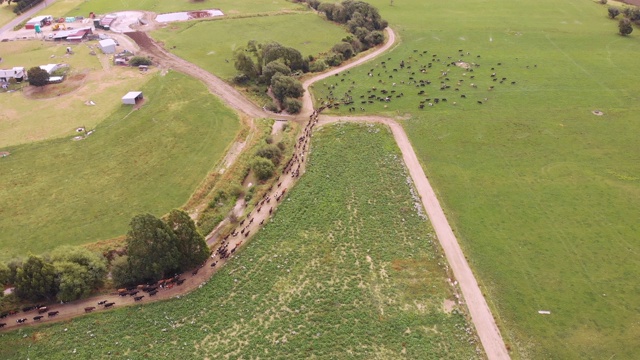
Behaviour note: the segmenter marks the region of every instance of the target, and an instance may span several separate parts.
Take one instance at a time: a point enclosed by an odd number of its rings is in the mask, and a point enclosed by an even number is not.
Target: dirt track
[[[320,116],[320,125],[338,121],[371,122],[381,123],[389,126],[402,153],[404,160],[450,265],[467,304],[472,320],[489,359],[506,359],[510,358],[495,321],[442,209],[403,128],[393,119],[381,117],[340,117]],[[161,67],[173,69],[202,80],[210,91],[221,98],[230,106],[251,118],[273,117],[275,115],[261,109],[253,104],[234,88],[205,70],[174,55],[169,53],[143,32],[133,32],[125,34],[134,40],[142,50],[151,56]],[[197,275],[182,275],[186,280],[182,286],[160,291],[155,299],[165,299],[181,295],[194,289],[208,279],[224,262],[216,257],[220,263],[214,269],[208,265],[215,260],[210,259]],[[129,297],[123,298],[115,295],[86,299],[63,305],[53,306],[53,310],[61,310],[60,315],[55,320],[69,319],[84,313],[84,307],[97,306],[96,302],[102,300],[116,301],[116,305],[125,305],[133,303],[133,299]],[[311,78],[304,82],[303,87],[307,90],[312,83],[323,79],[372,59],[389,49],[395,42],[395,33],[387,27],[388,41],[382,46],[363,57],[338,68]],[[313,111],[311,94],[305,90],[302,115],[296,116],[277,116],[293,120],[306,120]],[[259,214],[255,211],[248,216],[254,218],[254,222],[248,229],[252,235],[259,231],[260,221],[268,219],[270,205],[265,205]],[[290,175],[283,175],[281,187],[274,190],[270,195],[275,198],[274,194],[294,184],[295,178]],[[7,322],[7,328],[16,327],[15,319],[23,317],[29,318],[29,324],[33,315],[25,316],[21,313],[0,322]],[[229,240],[230,248],[246,239],[242,234]],[[306,156],[307,146],[297,153]],[[301,174],[305,168],[301,163]]]

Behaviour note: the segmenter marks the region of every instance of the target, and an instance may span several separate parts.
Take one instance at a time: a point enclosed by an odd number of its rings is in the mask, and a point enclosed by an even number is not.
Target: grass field
[[[10,4],[12,5],[7,5],[6,2],[4,4],[0,5],[0,26],[2,26],[6,24],[10,21],[14,19],[16,15],[13,11],[16,5],[15,3]]]
[[[75,2],[76,4],[66,15],[73,16],[79,15],[87,17],[90,12],[98,14],[104,14],[117,11],[136,10],[142,10],[151,11],[159,14],[162,13],[206,9],[220,9],[227,15],[248,14],[286,10],[306,9],[304,7],[295,3],[284,0],[256,1],[244,0],[239,1],[235,0],[212,0],[196,1],[186,0],[168,1],[146,0],[122,0],[118,1],[102,0],[81,1],[75,0],[63,0],[69,2]]]
[[[569,358],[632,359],[640,353],[637,279],[640,275],[640,244],[636,241],[640,233],[640,144],[637,135],[640,130],[637,61],[640,39],[635,32],[629,37],[617,36],[617,22],[606,19],[607,8],[590,1],[571,0],[562,2],[544,1],[500,1],[396,2],[391,8],[388,1],[373,1],[398,32],[402,42],[396,49],[374,62],[346,75],[344,83],[333,78],[316,86],[317,97],[327,99],[329,85],[338,84],[332,91],[340,98],[351,86],[357,113],[411,114],[404,125],[442,202],[501,327],[515,358]],[[372,88],[396,91],[390,102],[360,103]],[[472,72],[446,64],[458,60],[479,63]],[[409,80],[431,80],[433,84],[418,88]],[[448,102],[427,106],[436,98],[448,98]],[[418,69],[432,61],[426,75]],[[429,98],[424,109],[419,111],[419,101]],[[551,316],[538,315],[537,310],[550,310]],[[452,87],[439,91],[441,80]],[[398,67],[403,59],[411,69]],[[604,116],[594,116],[593,109],[604,112]],[[349,113],[346,106],[340,112]]]
[[[127,92],[144,84],[152,75],[118,67],[102,68],[100,57],[108,64],[107,56],[102,54],[90,55],[90,50],[86,44],[70,45],[75,53],[71,56],[65,55],[68,44],[31,41],[0,42],[0,52],[3,57],[2,67],[24,66],[25,68],[52,63],[63,63],[69,65],[70,71],[66,80],[61,84],[49,85],[51,98],[33,100],[33,96],[25,96],[26,90],[12,93],[0,93],[0,149],[20,144],[63,136],[74,136],[76,128],[82,126],[93,128],[107,116],[121,106],[121,97]],[[56,90],[63,92],[68,84],[73,92],[56,97]],[[97,106],[84,105],[91,99]]]
[[[215,357],[238,358],[337,359],[409,358],[414,359],[477,359],[475,339],[465,331],[469,325],[455,308],[451,314],[444,311],[443,300],[453,298],[430,225],[415,210],[399,152],[388,129],[379,127],[350,125],[327,128],[315,135],[308,171],[283,202],[274,218],[241,253],[199,290],[180,299],[85,316],[66,323],[0,334],[0,355],[3,359],[26,358],[68,359],[70,352],[81,358],[125,357],[132,358],[211,358]]]
[[[198,65],[214,74],[223,78],[228,79],[237,74],[233,64],[233,52],[236,48],[244,46],[251,40],[262,42],[274,41],[299,50],[303,56],[312,55],[327,51],[348,34],[344,29],[324,20],[318,15],[311,13],[304,14],[292,14],[262,17],[199,22],[176,23],[153,33],[154,38],[164,42],[166,48],[172,49],[173,53]],[[205,41],[213,34],[225,34],[214,41]]]
[[[83,141],[71,141],[70,137],[10,147],[11,155],[0,160],[0,197],[0,260],[5,260],[13,256],[44,252],[62,244],[81,244],[114,237],[125,233],[130,219],[135,213],[148,212],[159,215],[183,204],[204,177],[221,158],[225,149],[238,131],[239,125],[236,115],[226,108],[197,81],[175,73],[164,76],[157,75],[141,89],[148,101],[140,110],[132,112],[131,107],[122,105],[95,128],[96,132]]]

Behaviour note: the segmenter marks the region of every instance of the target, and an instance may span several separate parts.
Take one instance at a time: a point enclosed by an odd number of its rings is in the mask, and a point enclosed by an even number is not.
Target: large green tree
[[[27,72],[29,84],[35,86],[40,87],[49,84],[49,73],[45,70],[38,67],[31,67]]]
[[[176,236],[169,226],[160,219],[150,214],[136,215],[130,223],[131,229],[126,235],[128,260],[133,279],[137,282],[141,283],[147,281],[156,281],[170,274],[177,272],[180,267],[180,254],[178,249]]]
[[[633,26],[631,21],[627,18],[621,18],[619,22],[619,33],[624,36],[631,34],[633,30]]]
[[[57,292],[57,288],[56,275],[54,267],[51,263],[38,256],[33,255],[29,255],[28,259],[17,270],[15,282],[15,294],[21,299],[30,301],[49,300],[53,300]]]
[[[177,242],[177,246],[180,257],[179,262],[180,270],[184,270],[196,267],[205,262],[210,254],[210,251],[203,236],[198,231],[194,222],[188,214],[181,210],[173,209],[166,218],[165,222],[175,235]]]

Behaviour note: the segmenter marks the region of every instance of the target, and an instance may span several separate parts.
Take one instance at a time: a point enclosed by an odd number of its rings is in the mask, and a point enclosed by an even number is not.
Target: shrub
[[[348,42],[343,42],[345,41],[342,42],[337,44],[333,46],[332,51],[333,51],[342,55],[344,59],[348,59],[352,57],[355,53],[353,46]]]
[[[619,20],[619,34],[625,36],[631,34],[633,30],[633,26],[632,25],[631,20],[627,19],[628,18],[624,18]]]
[[[286,98],[285,101],[285,108],[289,114],[298,114],[302,109],[302,103],[300,100],[293,98]]]
[[[258,156],[252,161],[251,167],[254,173],[259,180],[264,181],[270,178],[274,174],[275,168],[274,164],[268,159]]]
[[[279,112],[279,108],[275,102],[272,101],[265,105],[265,107],[266,109],[271,112],[277,113]]]
[[[321,72],[327,69],[327,63],[323,60],[317,60],[310,65],[310,71],[313,72]]]
[[[340,54],[332,52],[325,60],[326,64],[333,67],[338,66],[344,61],[342,54]]]
[[[135,56],[130,59],[129,63],[131,66],[150,65],[152,64],[152,62],[149,58],[140,56]]]
[[[265,158],[270,160],[276,167],[280,163],[282,156],[282,150],[275,145],[271,144],[262,147],[256,152],[256,156]]]
[[[620,10],[618,8],[614,7],[609,7],[608,10],[608,15],[612,20],[620,14]]]

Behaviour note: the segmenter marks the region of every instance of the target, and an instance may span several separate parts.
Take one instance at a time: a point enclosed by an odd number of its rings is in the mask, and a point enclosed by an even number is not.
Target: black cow
[[[16,323],[21,324],[26,322],[27,320],[27,318],[21,318],[23,319],[18,319],[17,318]]]
[[[106,308],[113,307],[111,306],[115,305],[115,302],[110,302],[108,303],[107,303],[103,306]]]
[[[6,323],[0,323],[0,328],[2,328],[6,326]]]
[[[158,291],[156,290],[152,290],[154,291],[150,291],[149,294],[150,296],[154,296],[156,295]]]
[[[33,318],[34,321],[38,321],[42,319],[44,317],[43,315],[39,315],[34,317]]]
[[[137,290],[129,292],[129,296],[134,296],[140,292]]]
[[[140,296],[134,297],[134,301],[141,301],[142,299],[143,297],[144,299],[144,295]]]
[[[48,312],[48,317],[53,317],[59,314],[59,311],[52,311]]]
[[[44,313],[48,311],[48,308],[46,307],[42,307],[38,309],[38,313],[40,314]]]
[[[85,313],[88,313],[93,311],[94,309],[95,311],[95,307],[85,307],[84,309]]]

